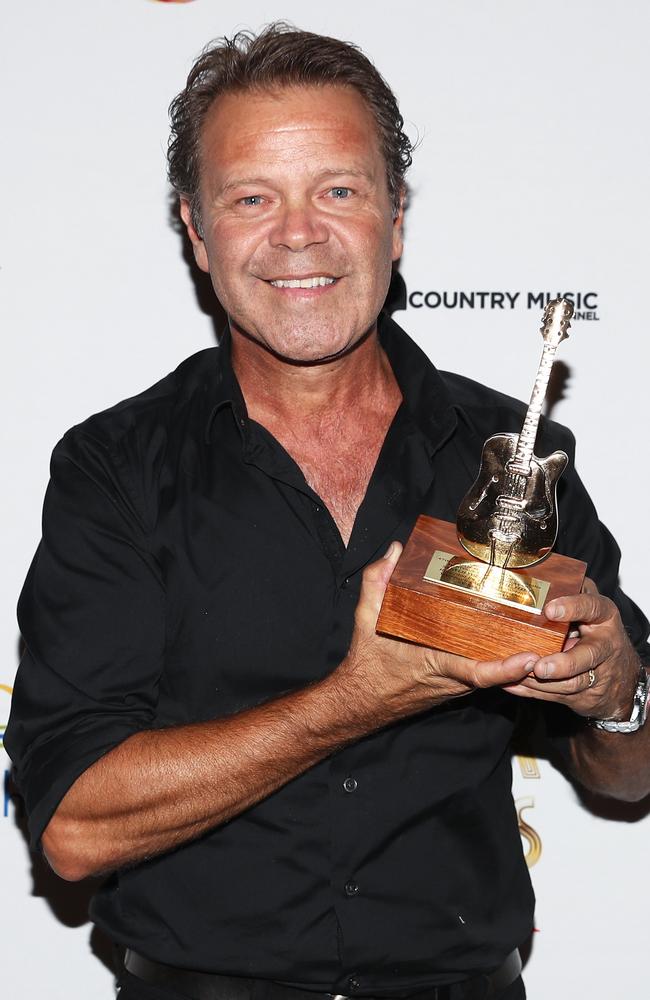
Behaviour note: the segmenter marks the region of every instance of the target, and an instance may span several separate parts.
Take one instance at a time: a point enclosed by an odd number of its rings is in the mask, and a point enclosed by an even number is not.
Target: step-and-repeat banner
[[[622,584],[647,611],[650,603],[647,569],[647,405],[650,353],[647,340],[648,201],[647,52],[650,18],[645,0],[549,0],[543,5],[511,0],[400,0],[331,0],[325,5],[244,0],[233,6],[210,0],[6,0],[1,17],[2,124],[0,262],[3,368],[1,433],[4,458],[0,690],[0,727],[6,723],[19,643],[13,608],[40,532],[40,513],[51,448],[69,425],[153,383],[186,356],[214,343],[214,327],[201,305],[170,216],[164,157],[168,103],[183,84],[192,60],[210,38],[278,19],[357,42],[375,61],[399,96],[409,133],[417,140],[402,266],[406,294],[396,317],[441,368],[454,370],[527,399],[540,353],[539,310],[548,297],[568,293],[577,307],[570,339],[561,346],[552,416],[571,426],[578,439],[577,464],[604,520],[622,545]],[[650,930],[644,881],[650,824],[646,808],[586,799],[546,762],[525,749],[514,760],[514,796],[539,904],[526,972],[530,1000],[579,995],[596,999],[644,991],[643,942]],[[0,816],[2,926],[0,932],[0,993],[12,997],[111,998],[110,946],[87,923],[88,886],[62,883],[26,847],[23,818],[5,789]]]

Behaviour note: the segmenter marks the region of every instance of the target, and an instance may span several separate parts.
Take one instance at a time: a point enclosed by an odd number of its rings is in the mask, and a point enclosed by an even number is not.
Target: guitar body
[[[552,549],[558,529],[556,485],[567,464],[568,456],[562,451],[557,451],[545,458],[532,455],[528,471],[523,473],[514,463],[520,435],[508,433],[491,436],[484,444],[478,477],[459,506],[457,518],[458,538],[463,547],[473,556],[488,564],[515,569],[533,565],[543,559]]]

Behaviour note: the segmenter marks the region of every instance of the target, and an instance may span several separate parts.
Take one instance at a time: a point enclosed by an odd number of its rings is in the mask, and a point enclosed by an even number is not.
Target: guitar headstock
[[[558,298],[548,302],[543,315],[541,331],[545,343],[557,347],[567,336],[574,310],[574,305],[566,298]]]

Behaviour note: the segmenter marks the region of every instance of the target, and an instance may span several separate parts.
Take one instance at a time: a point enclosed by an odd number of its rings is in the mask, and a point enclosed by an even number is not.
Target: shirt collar
[[[427,356],[398,324],[387,315],[381,314],[378,325],[380,342],[386,353],[403,396],[403,404],[412,421],[429,443],[431,455],[447,440],[456,428],[462,408],[454,402],[441,375]]]
[[[462,408],[453,401],[442,377],[425,353],[416,344],[388,315],[381,313],[378,325],[380,342],[386,353],[403,396],[404,406],[412,421],[429,443],[432,454],[456,429],[458,414],[463,414]],[[248,419],[244,398],[232,366],[230,333],[227,327],[222,334],[217,349],[217,362],[210,394],[212,405],[209,409],[205,426],[205,442],[210,444],[212,426],[215,416],[226,406],[231,406],[241,437],[246,438]]]
[[[217,363],[213,372],[213,382],[211,389],[210,401],[212,405],[209,410],[205,426],[205,444],[210,444],[213,421],[217,414],[226,406],[231,406],[238,427],[242,435],[248,422],[246,407],[242,392],[232,366],[231,353],[231,335],[227,326],[220,337],[216,352]]]

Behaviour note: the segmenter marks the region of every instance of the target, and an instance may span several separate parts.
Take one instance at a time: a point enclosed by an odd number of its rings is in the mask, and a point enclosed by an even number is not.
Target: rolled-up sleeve
[[[560,527],[556,550],[587,563],[587,574],[596,584],[600,593],[612,599],[618,608],[627,634],[644,662],[650,663],[650,647],[648,643],[649,623],[642,611],[619,586],[619,573],[621,554],[618,544],[606,526],[600,522],[596,509],[578,474],[572,466],[575,443],[572,435],[567,432],[572,463],[562,479],[559,493]]]
[[[600,593],[610,598],[618,608],[625,631],[644,664],[650,665],[649,624],[645,615],[635,603],[620,587],[619,576],[621,553],[615,538],[600,519],[588,492],[573,465],[575,442],[572,435],[564,428],[565,438],[561,443],[570,456],[570,465],[558,488],[560,527],[556,548],[558,552],[584,561],[587,565],[587,574],[596,584]],[[566,759],[569,755],[569,739],[584,727],[584,719],[564,705],[541,702],[547,736],[551,743]]]
[[[43,515],[43,535],[19,599],[18,614],[25,650],[17,675],[5,745],[14,765],[15,782],[25,801],[32,841],[36,845],[62,797],[81,773],[127,737],[154,724],[164,649],[164,592],[159,567],[149,552],[149,533],[142,501],[138,499],[124,454],[94,437],[72,430],[54,450]]]

